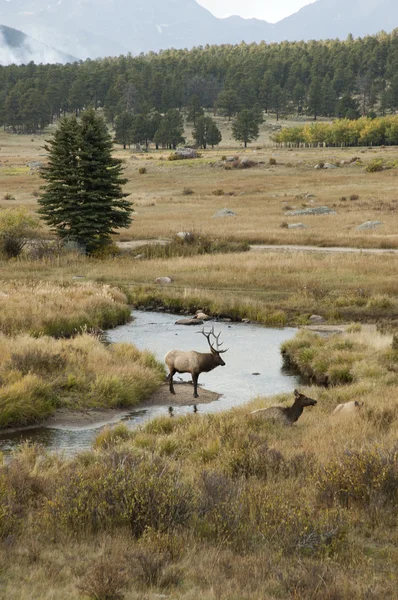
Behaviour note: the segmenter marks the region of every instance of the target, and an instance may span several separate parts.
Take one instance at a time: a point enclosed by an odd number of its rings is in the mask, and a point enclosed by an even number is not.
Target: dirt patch
[[[197,404],[206,404],[219,399],[221,395],[212,391],[204,389],[205,388],[199,386],[198,391],[199,398],[193,398],[193,385],[190,383],[182,383],[174,381],[175,395],[172,395],[169,391],[168,384],[166,383],[161,386],[158,390],[151,395],[149,399],[145,402],[145,406],[187,406]]]

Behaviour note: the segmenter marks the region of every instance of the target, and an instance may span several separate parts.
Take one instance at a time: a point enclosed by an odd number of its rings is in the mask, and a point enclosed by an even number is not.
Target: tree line
[[[398,145],[398,115],[374,118],[363,117],[357,120],[343,119],[336,120],[331,123],[313,123],[302,126],[286,127],[273,136],[273,141],[279,144],[287,146],[316,146],[320,145],[333,146],[391,145]]]
[[[163,122],[157,143],[164,143],[166,127],[175,128],[175,111],[193,111],[194,121],[200,116],[200,110],[214,111],[230,119],[244,110],[271,112],[278,116],[294,113],[328,117],[356,118],[362,115],[387,114],[398,109],[398,29],[390,34],[386,33],[355,39],[350,36],[344,41],[337,40],[229,45],[198,47],[191,50],[169,50],[134,57],[130,55],[61,65],[13,65],[0,67],[0,124],[15,131],[33,132],[42,129],[54,120],[68,113],[78,114],[88,108],[103,108],[107,121],[115,125],[122,115],[141,115],[141,123],[135,122],[130,138],[140,137],[137,132],[148,116],[169,114],[168,122]]]

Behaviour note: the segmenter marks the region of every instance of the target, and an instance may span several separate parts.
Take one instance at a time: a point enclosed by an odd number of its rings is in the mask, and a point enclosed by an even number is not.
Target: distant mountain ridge
[[[199,45],[265,41],[270,42],[333,38],[345,38],[350,32],[355,36],[364,36],[382,30],[390,31],[398,26],[398,0],[318,0],[275,24],[256,19],[246,19],[236,16],[223,19],[217,18],[194,0],[0,0],[0,22],[23,31],[46,44],[83,59],[153,51],[170,48],[191,48]]]
[[[0,65],[17,64],[26,64],[32,61],[36,63],[65,63],[77,60],[74,56],[61,52],[42,43],[20,31],[0,24]]]

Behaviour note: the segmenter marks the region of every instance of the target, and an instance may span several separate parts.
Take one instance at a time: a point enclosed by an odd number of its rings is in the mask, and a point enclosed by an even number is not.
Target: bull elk
[[[177,373],[191,373],[194,389],[194,398],[198,398],[197,388],[199,375],[203,372],[208,372],[219,366],[225,366],[225,362],[220,355],[229,349],[219,349],[223,342],[219,342],[220,333],[216,335],[213,327],[210,332],[206,333],[204,327],[201,332],[206,338],[210,347],[210,352],[206,353],[201,353],[194,351],[188,351],[172,350],[167,353],[165,357],[165,361],[169,370],[168,380],[170,393],[175,394],[173,382],[173,376]],[[214,337],[216,347],[213,346],[210,340],[210,336]]]

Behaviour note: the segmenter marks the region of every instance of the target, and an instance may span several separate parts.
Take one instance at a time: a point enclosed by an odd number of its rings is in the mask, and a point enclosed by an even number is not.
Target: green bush
[[[383,159],[379,158],[375,158],[377,159],[373,159],[366,167],[365,170],[370,173],[379,172],[384,170],[384,163]]]

